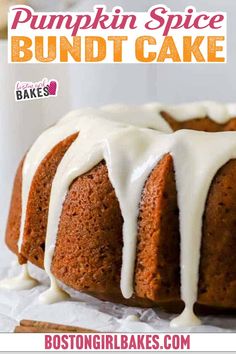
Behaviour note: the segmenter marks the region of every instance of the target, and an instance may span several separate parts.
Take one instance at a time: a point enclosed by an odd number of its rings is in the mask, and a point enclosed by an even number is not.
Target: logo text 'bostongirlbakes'
[[[15,87],[15,100],[18,101],[22,101],[38,99],[51,97],[55,97],[57,96],[58,88],[58,83],[56,79],[49,80],[45,77],[44,79],[38,82],[19,82],[21,81],[16,82]]]
[[[32,8],[25,6],[15,6],[10,9],[8,25],[9,41],[9,62],[34,62],[61,63],[68,62],[93,63],[97,62],[110,63],[138,63],[142,62],[165,63],[226,63],[226,34],[227,22],[226,13],[220,12],[197,12],[194,7],[188,7],[182,12],[173,12],[164,5],[155,5],[146,12],[126,12],[120,7],[114,7],[111,12],[107,12],[104,5],[96,5],[93,12],[64,12],[60,13],[44,12],[35,12]]]

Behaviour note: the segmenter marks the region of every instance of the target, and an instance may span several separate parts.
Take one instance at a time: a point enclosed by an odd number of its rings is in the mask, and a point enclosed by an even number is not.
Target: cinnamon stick
[[[65,325],[47,322],[30,320],[25,320],[21,320],[19,325],[15,327],[14,333],[50,333],[48,332],[54,333],[63,333],[67,332],[70,333],[96,333],[99,331],[95,331],[90,329],[79,327]]]
[[[53,330],[49,330],[45,328],[41,327],[30,327],[20,326],[16,326],[14,332],[15,333],[50,333],[62,333],[62,331],[58,331],[54,329]],[[75,332],[71,332],[69,333],[73,333]]]

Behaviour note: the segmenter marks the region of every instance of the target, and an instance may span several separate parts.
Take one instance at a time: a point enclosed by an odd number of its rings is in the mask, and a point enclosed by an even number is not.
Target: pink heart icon
[[[49,95],[56,95],[57,89],[57,82],[55,80],[51,80],[49,83],[48,87]]]

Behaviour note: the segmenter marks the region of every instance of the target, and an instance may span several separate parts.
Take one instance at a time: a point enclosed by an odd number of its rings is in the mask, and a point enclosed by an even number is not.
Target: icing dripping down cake
[[[43,302],[52,302],[66,298],[66,293],[59,287],[58,280],[70,287],[97,297],[103,300],[147,307],[170,305],[175,311],[181,303],[186,304],[181,315],[172,321],[173,326],[199,324],[199,319],[194,315],[193,307],[195,303],[223,309],[236,308],[236,159],[236,104],[220,104],[212,102],[203,102],[174,106],[152,104],[136,107],[117,105],[103,107],[99,109],[83,109],[70,113],[38,138],[20,164],[15,179],[6,235],[6,244],[18,257],[20,265],[29,262],[45,269],[51,280],[51,288],[40,297]]]

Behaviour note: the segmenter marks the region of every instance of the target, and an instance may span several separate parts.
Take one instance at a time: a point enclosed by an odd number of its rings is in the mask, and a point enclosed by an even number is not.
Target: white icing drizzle
[[[198,279],[202,226],[202,218],[205,208],[206,199],[212,180],[219,169],[232,158],[236,158],[236,134],[228,132],[218,133],[206,133],[182,130],[177,132],[179,138],[175,149],[172,153],[174,160],[175,172],[178,197],[178,203],[180,214],[181,254],[181,260],[180,264],[181,272],[181,297],[185,304],[184,312],[178,317],[171,322],[171,326],[183,326],[196,325],[200,323],[198,318],[193,314],[193,305],[197,301]]]
[[[150,130],[139,129],[133,126],[129,126],[96,118],[91,118],[87,117],[80,117],[81,127],[79,137],[64,156],[55,176],[52,187],[47,230],[45,257],[45,268],[52,280],[53,277],[50,270],[56,240],[57,232],[62,206],[66,195],[70,185],[76,177],[85,173],[98,164],[101,160],[105,159],[108,169],[110,180],[114,188],[121,207],[121,212],[124,220],[123,229],[124,240],[122,273],[121,280],[121,289],[124,297],[128,298],[132,296],[133,288],[133,268],[136,252],[136,243],[138,208],[143,186],[150,172],[155,165],[158,158],[153,153],[153,144],[156,140],[156,136],[157,132]],[[163,135],[167,140],[170,135]],[[162,157],[165,151],[161,152]]]
[[[24,264],[22,267],[21,272],[18,276],[11,278],[7,278],[0,281],[0,288],[12,290],[26,290],[30,289],[34,287],[38,284],[37,280],[31,277],[28,270],[27,264]]]
[[[160,112],[164,111],[168,113],[177,121],[182,122],[190,120],[196,118],[202,118],[207,117],[211,118],[215,122],[221,124],[225,123],[230,119],[236,117],[236,104],[232,103],[224,104],[211,101],[204,101],[197,103],[190,103],[175,105],[162,105],[158,103],[150,103],[144,106],[154,112],[156,111],[159,115]]]
[[[79,117],[86,117],[84,125],[85,127],[89,118],[93,121],[102,117],[102,120],[107,119],[115,121],[119,119],[124,122],[131,122],[135,125],[145,126],[147,123],[150,128],[163,130],[167,132],[171,132],[170,128],[163,118],[157,119],[157,114],[141,107],[134,107],[130,108],[120,105],[111,108],[105,107],[100,109],[87,108],[72,112],[60,120],[57,125],[44,132],[36,141],[27,155],[23,167],[22,200],[22,213],[20,235],[18,245],[19,251],[22,245],[24,232],[24,221],[26,216],[27,204],[31,184],[36,171],[44,157],[50,152],[53,147],[68,136],[81,130],[82,126]],[[63,300],[67,297],[67,294],[59,288],[56,281],[48,268],[48,274],[51,279],[51,287],[45,294],[40,295],[40,301],[50,303]],[[85,142],[90,140],[89,134]],[[94,130],[94,127],[90,126],[90,130]],[[46,259],[51,257],[45,257],[45,264],[47,263]],[[110,130],[112,131],[113,124]],[[143,120],[144,115],[146,119]]]
[[[183,130],[170,134],[171,130],[159,113],[166,110],[178,121],[208,116],[218,123],[224,123],[231,118],[236,116],[236,105],[232,104],[224,105],[211,102],[173,106],[166,106],[155,104],[129,108],[119,105],[104,107],[98,110],[88,109],[74,112],[61,120],[49,133],[45,132],[36,142],[27,156],[23,173],[22,221],[21,228],[23,231],[29,189],[36,170],[43,158],[60,140],[76,131],[80,132],[78,137],[67,151],[58,167],[52,186],[49,210],[45,256],[45,269],[51,280],[51,287],[47,293],[42,295],[41,299],[45,302],[53,302],[59,299],[64,299],[65,293],[59,287],[56,280],[51,272],[51,264],[55,246],[60,217],[64,200],[70,185],[75,178],[87,172],[105,158],[109,176],[119,202],[124,221],[123,228],[123,249],[121,277],[121,290],[125,298],[131,297],[133,292],[133,278],[136,253],[137,221],[140,200],[143,187],[152,170],[166,153],[170,153],[173,157],[178,195],[178,202],[180,213],[181,253],[181,297],[185,304],[185,309],[181,315],[172,321],[171,326],[182,326],[199,324],[199,319],[193,314],[193,306],[197,299],[198,273],[200,254],[202,220],[208,191],[212,180],[217,171],[232,158],[236,158],[236,132],[208,133],[187,130]],[[22,241],[22,231],[19,246]],[[159,132],[152,129],[156,129],[164,132]],[[142,126],[138,129],[135,125]]]
[[[48,274],[50,277],[50,288],[44,292],[40,294],[39,299],[40,302],[44,304],[51,304],[67,300],[70,296],[67,292],[60,288],[57,281],[53,275],[52,276],[50,271],[50,275],[48,272]]]
[[[130,108],[122,105],[109,106],[100,109],[88,108],[80,109],[69,113],[65,116],[54,126],[50,128],[40,135],[27,154],[23,165],[22,178],[22,209],[20,233],[18,244],[18,249],[20,252],[23,240],[25,219],[26,217],[27,203],[33,178],[40,164],[44,158],[52,149],[56,145],[70,135],[79,131],[79,124],[78,119],[80,116],[87,115],[116,121],[118,120],[135,125],[146,127],[147,125],[153,129],[159,130],[167,132],[172,132],[169,126],[161,116],[158,120],[155,112],[150,111],[144,107],[137,107],[135,106]]]

